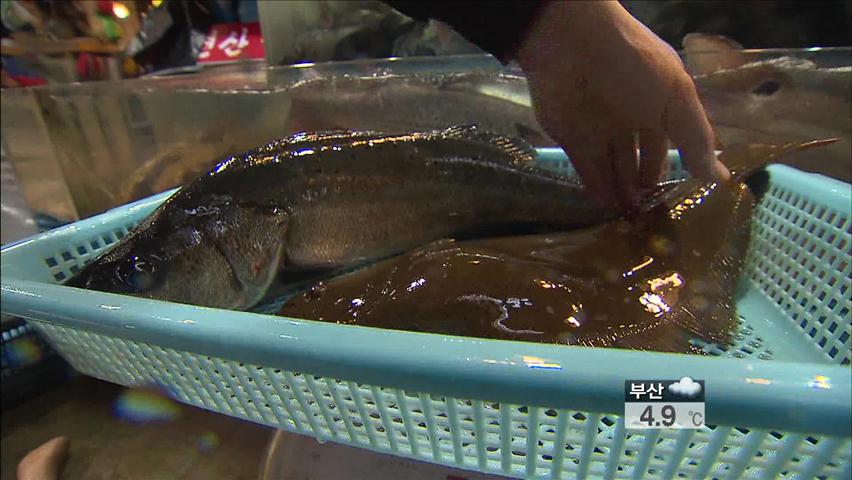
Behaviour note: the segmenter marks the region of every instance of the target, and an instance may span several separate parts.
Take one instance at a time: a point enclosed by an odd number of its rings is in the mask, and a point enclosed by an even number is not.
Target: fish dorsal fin
[[[513,164],[521,166],[532,166],[536,158],[536,152],[534,148],[526,142],[520,139],[516,139],[484,130],[475,125],[460,125],[433,132],[434,135],[446,138],[452,138],[468,140],[476,142],[481,142],[500,149],[510,157]]]
[[[743,48],[738,42],[720,35],[712,35],[700,33],[690,33],[685,36],[682,43],[686,57],[687,70],[694,75],[701,75],[711,73],[716,71],[736,68],[748,63],[748,57],[742,52]]]
[[[274,140],[266,144],[256,148],[248,153],[267,154],[287,151],[299,148],[299,149],[334,141],[346,141],[363,140],[385,136],[387,136],[383,133],[368,131],[354,131],[353,130],[334,130],[310,132],[301,132],[282,138]]]
[[[386,135],[382,133],[367,131],[333,130],[313,132],[299,132],[286,137],[274,140],[241,154],[228,157],[217,163],[215,167],[203,175],[215,175],[225,172],[232,172],[253,164],[259,160],[299,150],[324,146],[331,142],[350,142],[368,140],[378,138]]]

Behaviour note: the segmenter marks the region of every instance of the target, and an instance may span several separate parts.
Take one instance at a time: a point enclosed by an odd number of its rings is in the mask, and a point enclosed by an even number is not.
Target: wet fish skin
[[[576,182],[532,167],[533,151],[529,146],[470,127],[458,127],[434,132],[394,135],[365,132],[336,132],[296,135],[229,159],[175,194],[111,251],[92,262],[67,284],[71,286],[205,306],[245,309],[257,302],[278,272],[309,271],[349,267],[398,253],[437,239],[510,226],[514,229],[567,228],[596,223],[611,213],[601,210]]]
[[[439,243],[323,283],[287,302],[279,313],[283,316],[365,326],[474,337],[574,345],[682,352],[692,352],[689,339],[696,336],[710,342],[728,343],[733,324],[731,295],[742,260],[732,253],[746,248],[748,223],[743,221],[750,213],[752,202],[747,189],[731,189],[712,195],[713,206],[691,212],[677,222],[695,228],[701,223],[703,233],[723,232],[714,239],[702,235],[702,247],[686,250],[679,245],[690,244],[689,228],[677,228],[665,221],[666,207],[655,211],[653,217],[633,224],[624,221],[582,231],[547,235]],[[719,228],[717,212],[733,209],[729,228]],[[689,292],[686,288],[703,281],[703,292]],[[648,287],[651,280],[664,285],[654,292]],[[660,316],[652,307],[672,309]],[[688,287],[670,285],[676,281]]]
[[[284,316],[366,326],[465,336],[589,346],[700,353],[689,341],[698,337],[706,342],[729,343],[736,319],[734,292],[747,248],[754,197],[742,182],[757,168],[794,149],[820,145],[816,143],[803,145],[752,145],[731,147],[722,157],[734,174],[733,182],[705,184],[692,178],[647,200],[640,214],[630,221],[623,219],[584,230],[544,235],[476,240],[465,242],[442,241],[317,285],[287,302],[279,313]]]

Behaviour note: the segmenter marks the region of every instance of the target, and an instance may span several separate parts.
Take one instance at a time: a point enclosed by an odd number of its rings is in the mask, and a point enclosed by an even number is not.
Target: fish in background
[[[637,216],[578,231],[458,242],[445,240],[315,285],[286,302],[279,312],[281,316],[372,327],[463,336],[599,347],[610,347],[700,354],[692,339],[727,345],[736,326],[735,292],[749,239],[754,196],[744,182],[752,172],[786,153],[822,144],[818,142],[809,144],[765,145],[739,145],[723,151],[721,158],[732,171],[733,181],[709,184],[691,178],[650,198]],[[757,174],[750,181],[759,195],[764,187]]]
[[[282,125],[275,129],[286,134],[307,131],[346,130],[397,132],[411,132],[441,129],[454,125],[478,124],[482,129],[499,134],[523,139],[535,147],[556,145],[537,124],[530,102],[526,81],[523,77],[509,73],[470,73],[440,77],[402,76],[324,78],[299,83],[289,87],[264,93],[268,99],[267,109],[282,112]],[[176,187],[186,185],[215,166],[224,153],[237,153],[239,146],[246,147],[245,131],[227,122],[218,125],[194,139],[168,145],[137,168],[117,191],[121,197],[118,204],[122,204]],[[263,124],[259,122],[251,135],[256,137]],[[244,94],[257,96],[258,92],[248,91]]]
[[[294,135],[226,160],[172,196],[117,245],[87,265],[68,282],[68,286],[204,306],[245,310],[259,301],[279,274],[283,284],[307,272],[326,272],[365,264],[443,238],[475,238],[522,232],[539,232],[593,225],[615,213],[600,207],[575,179],[532,167],[536,153],[529,145],[469,125],[428,132],[400,134],[343,131]]]
[[[289,129],[293,131],[310,131],[334,129],[385,131],[421,131],[444,128],[453,125],[475,124],[486,130],[502,135],[522,138],[535,147],[556,145],[538,125],[530,100],[526,79],[522,76],[511,73],[466,73],[433,77],[422,75],[401,76],[320,78],[295,85],[289,89],[292,111]]]
[[[816,138],[838,138],[837,142],[827,147],[797,154],[789,166],[810,172],[823,174],[847,182],[852,181],[852,61],[850,50],[820,52],[820,56],[835,66],[824,67],[809,59],[778,54],[774,58],[760,59],[734,41],[724,37],[697,33],[687,35],[683,41],[687,68],[693,76],[700,96],[721,146],[742,143],[779,143],[801,141]],[[803,51],[800,55],[814,55]]]
[[[227,151],[233,147],[217,144],[203,144],[180,143],[165,148],[144,162],[126,179],[120,192],[121,197],[117,204],[125,204],[169,189],[187,184],[217,163],[210,158],[221,158],[221,150]]]
[[[262,116],[256,115],[258,122],[252,125],[237,124],[233,119],[223,120],[207,125],[205,129],[180,141],[156,144],[157,151],[137,167],[121,182],[120,187],[115,189],[116,205],[121,205],[165,191],[174,187],[186,185],[214,167],[222,158],[241,153],[269,139],[261,130]],[[216,98],[206,98],[210,101],[216,101]]]

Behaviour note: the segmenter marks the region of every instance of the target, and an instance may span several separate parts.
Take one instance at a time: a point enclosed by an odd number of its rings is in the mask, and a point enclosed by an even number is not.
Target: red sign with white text
[[[230,23],[213,25],[202,47],[197,59],[198,63],[224,63],[249,59],[263,59],[265,55],[260,27],[259,23]]]

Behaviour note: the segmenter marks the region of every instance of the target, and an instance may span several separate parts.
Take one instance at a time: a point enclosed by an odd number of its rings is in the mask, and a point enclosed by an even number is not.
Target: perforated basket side
[[[851,439],[719,426],[699,430],[625,431],[623,420],[616,415],[490,402],[479,399],[454,398],[316,376],[308,373],[236,362],[42,323],[37,326],[63,352],[74,367],[85,374],[125,385],[159,385],[183,402],[266,425],[371,450],[483,472],[529,478],[764,478],[785,477],[847,479],[852,458]]]
[[[112,246],[129,233],[132,228],[154,211],[162,202],[178,190],[174,189],[111,210],[97,216],[60,227],[54,230],[4,246],[3,253],[2,274],[3,279],[9,278],[47,283],[63,283],[77,272],[84,264]]]
[[[63,283],[77,273],[83,265],[103,251],[107,250],[129,233],[137,222],[128,222],[127,224],[116,227],[103,233],[94,233],[88,237],[76,242],[59,252],[42,258],[57,283]]]
[[[2,322],[2,340],[0,340],[0,378],[2,378],[2,404],[4,408],[23,402],[38,393],[49,388],[66,379],[70,371],[69,367],[35,330],[33,326],[18,318],[9,318]]]
[[[782,310],[800,333],[824,353],[826,359],[835,363],[848,365],[852,357],[850,337],[852,333],[852,265],[849,258],[852,245],[852,219],[850,215],[850,186],[827,178],[819,178],[779,165],[769,167],[772,177],[771,186],[756,209],[745,275]],[[837,189],[831,197],[824,193],[832,189]]]

